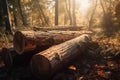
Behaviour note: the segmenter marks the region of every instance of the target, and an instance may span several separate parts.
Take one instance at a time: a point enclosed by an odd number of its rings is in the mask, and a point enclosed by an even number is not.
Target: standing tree
[[[44,21],[44,25],[50,26],[49,25],[49,21],[45,15],[45,14],[42,7],[44,7],[40,4],[37,6],[39,6],[39,10],[42,16]],[[35,1],[40,2],[38,0]]]
[[[71,9],[71,0],[68,0],[69,9],[69,13],[70,25],[72,25],[72,20]]]
[[[92,27],[93,19],[97,6],[97,4],[98,0],[95,1],[95,6],[93,8],[92,13],[90,17],[89,24],[89,29]]]
[[[58,13],[58,0],[55,0],[55,25],[58,25],[58,18],[59,20]]]
[[[8,5],[7,0],[2,0],[2,10],[3,20],[5,24],[5,33],[8,34],[12,34],[10,22],[9,17]]]
[[[103,0],[100,0],[100,2],[103,12],[103,14],[101,22],[104,32],[106,36],[110,36],[114,34],[114,32],[118,29],[112,28],[114,27],[114,23],[113,18],[114,18],[112,10],[113,9],[111,5],[112,5],[112,1],[111,0],[107,1]]]
[[[72,25],[74,25],[75,27],[76,23],[76,18],[75,11],[76,7],[75,4],[76,0],[73,0],[72,4],[73,2],[73,12],[72,10],[73,14],[73,21]]]
[[[119,1],[115,8],[116,15],[115,13],[115,15],[118,20],[119,26],[120,24],[120,3]]]
[[[2,8],[1,4],[2,4],[1,0],[0,1],[0,28],[2,24]]]
[[[19,10],[22,20],[24,26],[28,25],[26,17],[23,12],[21,2],[21,0],[18,0],[18,4],[19,8],[20,12]]]

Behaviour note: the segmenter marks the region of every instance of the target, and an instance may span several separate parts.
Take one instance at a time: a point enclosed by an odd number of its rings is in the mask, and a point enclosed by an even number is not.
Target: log
[[[58,70],[62,68],[62,67],[66,65],[71,61],[76,58],[79,57],[80,54],[87,51],[87,46],[89,43],[89,41],[91,41],[89,36],[87,35],[82,35],[76,38],[65,42],[58,45],[52,47],[46,50],[34,55],[32,58],[30,65],[31,65],[31,71],[34,75],[38,77],[38,78],[42,76],[50,76],[51,73],[51,75],[53,74]]]
[[[0,48],[0,69],[4,67],[5,67],[4,60],[3,62],[2,55],[2,48]]]
[[[6,67],[10,67],[11,65],[12,63],[13,65],[13,60],[11,55],[10,50],[9,50],[6,48],[2,48],[1,57]]]
[[[1,57],[6,67],[17,66],[26,66],[27,65],[28,66],[33,55],[39,52],[39,51],[43,51],[44,49],[45,48],[41,49],[37,50],[37,49],[34,51],[26,52],[21,55],[20,55],[15,51],[13,47],[9,48],[2,48],[1,53]],[[28,55],[28,53],[29,53],[29,54]]]
[[[69,31],[78,31],[83,30],[84,26],[57,26],[53,27],[33,27],[33,30],[37,31],[38,30],[56,30]]]
[[[41,31],[17,31],[14,36],[13,42],[14,48],[18,54],[23,54],[21,53],[27,52],[33,50],[37,48],[40,48],[44,46],[50,47],[50,46],[58,44],[74,38],[84,33],[92,33],[89,31],[66,31],[68,32],[64,31],[45,31],[47,32]]]
[[[1,52],[2,52],[2,48],[0,48],[0,55],[0,57],[2,53]]]

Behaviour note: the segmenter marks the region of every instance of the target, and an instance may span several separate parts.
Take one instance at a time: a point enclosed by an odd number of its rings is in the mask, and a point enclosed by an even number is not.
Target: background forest
[[[5,26],[6,22],[5,22],[7,14],[8,14],[8,16],[9,21],[6,28],[8,28],[6,32],[11,32],[10,29],[13,29],[25,27],[52,27],[55,25],[66,25],[83,26],[88,28],[89,30],[90,28],[92,29],[96,27],[101,27],[105,33],[107,33],[108,36],[112,34],[113,34],[114,31],[118,31],[119,30],[120,20],[120,4],[119,0],[80,0],[4,0],[6,1],[0,0],[1,9],[0,10],[0,27]],[[6,11],[4,10],[7,9]],[[5,7],[6,6],[8,7]],[[8,13],[7,12],[8,10]],[[108,33],[109,32],[111,33]]]

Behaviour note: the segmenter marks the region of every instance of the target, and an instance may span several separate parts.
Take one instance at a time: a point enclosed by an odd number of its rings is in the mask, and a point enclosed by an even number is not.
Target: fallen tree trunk
[[[33,31],[17,31],[14,36],[14,38],[13,42],[14,48],[18,54],[23,54],[21,53],[27,52],[33,50],[37,48],[41,48],[43,46],[47,46],[51,47],[50,46],[58,44],[74,38],[82,34],[87,33],[92,33],[89,31],[45,31],[47,32],[41,31],[35,31],[37,32]]]
[[[6,48],[2,48],[1,55],[1,57],[6,67],[8,67],[12,65],[13,64],[13,60],[12,56],[14,55],[10,54],[12,53],[10,52],[14,50],[12,48],[8,49]],[[13,54],[14,54],[14,53],[13,52]]]
[[[34,75],[38,77],[45,76],[50,76],[51,73],[51,76],[55,72],[61,68],[65,65],[69,63],[72,60],[79,56],[81,53],[86,52],[87,48],[88,43],[89,45],[90,37],[87,35],[83,35],[81,36],[76,38],[65,42],[61,44],[54,46],[44,51],[34,55],[32,58],[31,63],[31,70]]]
[[[69,31],[78,31],[83,30],[84,26],[56,26],[54,27],[33,27],[33,30],[36,30],[34,31],[39,30],[56,30]]]
[[[8,67],[15,65],[13,66],[18,66],[29,65],[31,59],[33,55],[39,52],[39,51],[43,51],[41,50],[38,51],[38,50],[22,53],[24,54],[20,55],[12,48],[2,48],[1,52],[1,56],[2,60],[7,68]],[[44,50],[44,49],[43,48],[43,50]],[[29,54],[28,55],[28,53],[29,53]]]

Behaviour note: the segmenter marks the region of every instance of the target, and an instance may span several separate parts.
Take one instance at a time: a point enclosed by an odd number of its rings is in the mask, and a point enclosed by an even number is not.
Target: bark
[[[82,53],[87,51],[87,45],[88,45],[90,40],[90,36],[86,35],[81,35],[83,36],[80,36],[74,39],[70,40],[58,45],[52,47],[48,49],[33,56],[31,62],[31,70],[34,75],[38,77],[45,76],[49,76],[49,77],[54,74],[54,73],[60,69],[64,66],[65,67],[70,62],[74,59],[80,56],[81,53],[82,55]]]
[[[66,14],[66,18],[68,15],[68,18],[70,18],[68,6],[66,5],[68,5],[67,0],[65,0],[65,6]],[[67,18],[66,21],[63,22],[67,22]]]
[[[93,21],[93,19],[97,6],[97,1],[99,0],[96,0],[94,9],[93,9],[89,22],[89,29],[91,29]]]
[[[106,13],[102,0],[100,0],[100,3],[103,10],[104,16]]]
[[[66,0],[65,2],[66,6],[66,10],[70,21],[70,25],[72,25],[72,21],[71,10],[71,4],[70,0]]]
[[[49,26],[49,21],[45,15],[45,14],[41,6],[40,7],[41,13],[44,19],[45,24],[48,26]]]
[[[36,4],[34,5],[37,5],[39,13],[40,19],[42,22],[42,24],[45,24],[45,22],[41,13],[40,6],[37,0],[35,2]]]
[[[2,11],[4,23],[5,23],[5,28],[6,26],[5,33],[8,34],[12,34],[10,22],[9,17],[8,5],[7,0],[2,0],[2,10],[4,11]]]
[[[64,31],[49,31],[45,32],[41,31],[35,31],[37,32],[33,31],[21,31],[23,32],[17,31],[14,36],[13,44],[15,49],[17,53],[22,54],[23,52],[27,52],[35,49],[38,48],[38,49],[43,47],[43,46],[48,48],[49,47],[53,45],[55,45],[71,39],[76,37],[84,33],[85,32],[71,31],[66,31],[68,32]]]
[[[55,25],[58,25],[58,18],[59,20],[58,15],[58,0],[55,0]]]
[[[23,13],[22,6],[20,0],[18,0],[18,5],[20,12],[20,13],[22,20],[24,26],[28,25],[25,15]]]
[[[65,12],[64,17],[64,25],[68,24],[67,23],[67,16]]]
[[[17,17],[16,18],[17,13],[16,15],[15,11],[13,11],[14,23],[16,28],[18,26]]]
[[[43,10],[41,5],[39,3],[38,7],[39,5],[39,10],[44,20],[44,25],[45,23],[48,27],[49,25],[49,19],[48,21]],[[40,2],[38,0],[35,1]]]
[[[2,25],[2,20],[3,22],[2,17],[2,4],[1,0],[0,1],[0,28]]]
[[[7,48],[3,48],[1,52],[1,57],[6,67],[10,67],[11,65],[12,63],[13,65],[13,60],[9,50]]]
[[[82,27],[84,26],[56,26],[54,27],[33,27],[33,30],[56,30],[69,31],[78,31],[82,30]]]
[[[73,4],[72,2],[73,6],[73,12],[72,10],[73,14],[73,21],[72,25],[76,26],[76,17],[75,13],[76,5],[75,4],[76,0],[73,0]]]
[[[69,6],[69,13],[70,25],[72,25],[72,20],[71,9],[71,0],[68,0]]]

